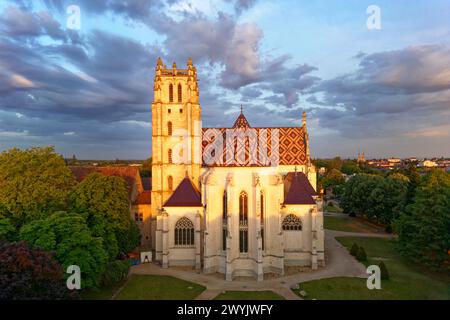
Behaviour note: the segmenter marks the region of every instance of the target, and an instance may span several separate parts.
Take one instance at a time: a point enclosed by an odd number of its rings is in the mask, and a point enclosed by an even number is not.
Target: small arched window
[[[170,164],[174,163],[172,161],[172,149],[169,149],[168,152],[168,163]]]
[[[182,85],[180,84],[178,84],[178,102],[182,102]]]
[[[194,225],[191,220],[185,217],[183,217],[176,222],[175,229],[175,245],[178,246],[193,246],[195,242],[194,233],[195,235],[194,226]]]
[[[173,94],[174,96],[173,88],[173,84],[170,84],[169,87],[169,102],[173,102]]]
[[[167,127],[169,137],[170,136],[172,136],[172,130],[173,132],[172,126],[172,122],[168,122]]]
[[[282,225],[282,229],[285,231],[298,231],[302,230],[302,223],[300,218],[293,214],[288,214],[284,219]]]
[[[170,176],[168,178],[168,187],[169,191],[173,191],[173,178],[174,177]]]

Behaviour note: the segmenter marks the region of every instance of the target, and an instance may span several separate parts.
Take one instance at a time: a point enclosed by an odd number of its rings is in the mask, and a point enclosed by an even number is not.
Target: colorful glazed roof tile
[[[307,148],[308,141],[305,127],[256,128],[252,128],[245,117],[241,112],[232,128],[202,128],[202,143],[203,167],[215,167],[223,166],[228,167],[251,166],[297,165],[304,165],[308,163]],[[220,156],[216,157],[216,149],[220,149],[221,147],[223,151]]]
[[[198,207],[202,206],[200,193],[192,183],[189,177],[185,177],[178,186],[170,197],[162,207]]]
[[[285,198],[284,204],[291,205],[302,205],[317,204],[311,196],[318,195],[310,183],[307,177],[304,173],[294,172],[293,174],[292,172],[288,174],[287,179],[292,178],[287,194]]]

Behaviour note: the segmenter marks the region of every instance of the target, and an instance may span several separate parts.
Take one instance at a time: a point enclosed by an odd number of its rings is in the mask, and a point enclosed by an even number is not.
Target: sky
[[[75,154],[78,159],[144,159],[151,156],[151,108],[154,72],[157,58],[161,57],[169,67],[174,60],[181,69],[191,56],[198,71],[203,123],[205,127],[231,127],[242,106],[251,126],[300,126],[302,112],[307,111],[312,156],[355,158],[359,150],[365,151],[366,158],[404,157],[450,157],[450,1],[359,0],[275,1],[253,0],[97,0],[2,0],[0,4],[0,150],[51,145],[67,158]],[[80,29],[73,29],[73,14],[67,11],[70,4],[80,7]],[[375,5],[380,10],[377,17],[368,8]],[[379,28],[368,28],[373,21],[379,22]]]

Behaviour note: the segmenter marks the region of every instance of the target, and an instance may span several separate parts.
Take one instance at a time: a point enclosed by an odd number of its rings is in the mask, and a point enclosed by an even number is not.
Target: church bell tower
[[[163,64],[162,58],[158,58],[155,72],[154,87],[154,99],[152,106],[152,217],[156,217],[163,205],[183,179],[188,176],[194,185],[198,188],[201,165],[201,108],[199,102],[199,93],[196,69],[192,63],[192,59],[188,60],[186,69],[178,69],[175,61],[170,69]]]

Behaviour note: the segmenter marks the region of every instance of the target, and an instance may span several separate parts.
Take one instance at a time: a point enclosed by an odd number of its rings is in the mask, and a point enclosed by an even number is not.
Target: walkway
[[[365,237],[390,237],[390,235],[384,234],[358,233],[326,230],[325,235],[325,252],[326,266],[315,271],[300,273],[271,279],[258,282],[252,278],[239,278],[232,281],[225,281],[222,274],[207,275],[200,272],[189,269],[173,268],[164,269],[155,264],[143,264],[132,267],[131,273],[141,275],[166,275],[193,282],[205,286],[207,289],[197,297],[197,300],[207,300],[214,299],[216,296],[225,291],[263,291],[270,290],[280,295],[289,300],[302,300],[291,289],[299,283],[314,280],[335,277],[367,277],[365,266],[357,261],[348,252],[335,238],[344,236]]]

